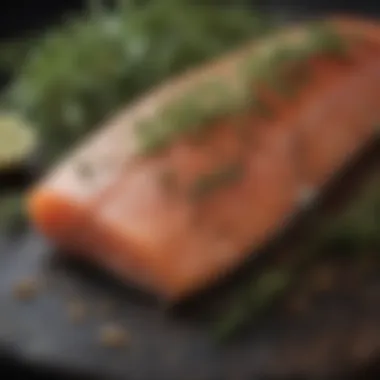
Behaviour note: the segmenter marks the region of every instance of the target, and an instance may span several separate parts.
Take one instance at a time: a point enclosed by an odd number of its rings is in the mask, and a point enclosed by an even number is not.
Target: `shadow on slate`
[[[378,374],[377,356],[380,345],[380,278],[376,267],[364,280],[357,277],[355,265],[348,260],[330,263],[339,273],[340,282],[331,292],[313,297],[310,305],[301,313],[290,313],[285,302],[244,332],[239,338],[223,346],[216,344],[209,336],[210,321],[224,301],[227,293],[238,286],[242,278],[249,277],[256,266],[265,265],[265,256],[248,266],[224,284],[173,310],[165,310],[151,298],[119,284],[87,266],[55,260],[51,247],[29,228],[14,237],[3,236],[0,240],[0,347],[6,355],[3,368],[13,366],[10,358],[17,361],[17,367],[35,368],[35,373],[27,372],[30,377],[39,375],[39,370],[45,370],[45,378],[56,377],[57,372],[67,379],[86,376],[92,379],[163,380],[219,380],[340,378],[344,379],[360,377],[367,379]],[[364,172],[363,168],[371,168],[371,173],[376,175],[380,166],[378,147],[359,162],[356,168],[339,182],[323,203],[325,208],[333,207],[342,197],[342,190],[359,181]],[[106,322],[121,322],[130,332],[130,345],[121,351],[104,348],[98,341],[99,328]],[[34,300],[21,302],[12,297],[14,286],[21,280],[30,276],[43,279],[44,287]],[[84,299],[89,310],[83,324],[73,324],[67,314],[68,304],[77,297]],[[296,228],[267,250],[268,256],[273,255],[295,240],[300,232]],[[114,306],[113,311],[105,313],[101,305],[111,302]],[[287,4],[290,16],[304,12]],[[267,4],[269,10],[272,5],[281,14],[278,3],[272,1]]]

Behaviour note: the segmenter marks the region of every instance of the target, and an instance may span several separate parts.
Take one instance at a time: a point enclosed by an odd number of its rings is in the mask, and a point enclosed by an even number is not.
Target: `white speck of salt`
[[[302,208],[307,208],[311,206],[315,200],[317,196],[317,192],[315,188],[305,185],[307,186],[302,186],[300,190],[299,191],[298,198],[298,202]]]

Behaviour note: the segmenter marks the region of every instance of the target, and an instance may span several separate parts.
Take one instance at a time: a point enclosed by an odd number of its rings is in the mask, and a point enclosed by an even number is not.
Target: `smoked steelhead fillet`
[[[376,137],[380,114],[380,25],[373,21],[347,18],[332,19],[310,22],[280,31],[199,69],[192,70],[152,91],[128,107],[68,154],[66,158],[32,189],[28,198],[29,215],[36,228],[65,252],[81,256],[105,268],[119,277],[170,301],[178,300],[212,284],[236,268],[285,227],[289,219],[303,208],[312,195],[316,194]]]

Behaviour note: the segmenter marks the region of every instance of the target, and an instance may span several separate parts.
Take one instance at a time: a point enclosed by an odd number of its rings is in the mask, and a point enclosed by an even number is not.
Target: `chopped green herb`
[[[36,278],[25,278],[15,284],[13,290],[13,295],[17,300],[24,301],[30,301],[34,299],[38,294],[38,292],[41,288],[41,284],[39,282]]]
[[[296,67],[291,74],[291,78],[295,81],[296,85],[296,86],[300,87],[303,86],[309,82],[311,78],[311,71],[310,67],[306,64],[301,64]]]
[[[139,131],[139,135],[140,137],[138,141],[139,145],[138,150],[144,154],[148,155],[155,154],[168,145],[168,140],[167,142],[165,131],[158,127],[152,128],[149,127],[149,123],[145,122],[137,126]]]
[[[262,60],[256,58],[257,62],[256,66],[260,66],[255,77],[261,77],[265,72],[272,77],[279,68],[280,69],[288,64],[293,64],[301,63],[314,55],[321,53],[344,53],[345,41],[334,30],[334,29],[322,23],[311,24],[309,36],[301,43],[297,44],[283,45],[275,48],[269,56]]]
[[[319,22],[311,25],[310,30],[310,43],[309,48],[311,52],[315,51],[320,52],[341,56],[346,52],[346,42],[331,26],[326,23]]]
[[[9,72],[14,76],[2,96],[5,105],[13,111],[26,117],[38,130],[44,146],[43,161],[49,163],[57,159],[72,145],[121,107],[168,78],[196,65],[209,60],[253,38],[263,34],[271,29],[271,21],[254,11],[249,12],[243,7],[226,8],[193,3],[186,0],[155,0],[147,2],[121,0],[109,2],[101,1],[102,5],[85,9],[82,13],[30,40],[26,46],[12,46],[12,50],[21,51],[9,54],[9,43],[0,48],[0,57]],[[148,151],[157,149],[164,144],[155,137],[150,137],[142,143]]]
[[[166,170],[160,174],[160,179],[161,183],[165,190],[170,192],[174,191],[177,187],[178,185],[177,180],[177,176],[175,172],[171,170]]]
[[[109,323],[101,327],[99,331],[99,336],[98,338],[102,346],[108,348],[115,348],[120,349],[126,347],[130,341],[130,335],[127,329],[120,325],[116,324],[111,324]]]
[[[296,91],[296,83],[288,78],[284,78],[284,75],[281,73],[276,74],[278,75],[274,75],[269,79],[267,80],[266,84],[273,90],[277,93],[283,96],[290,97],[294,95]]]
[[[263,58],[255,56],[252,57],[251,64],[248,60],[247,70],[249,77],[255,81],[261,81],[267,84],[272,88],[284,95],[291,96],[295,94],[301,84],[304,84],[308,78],[308,73],[307,68],[304,64],[308,58],[319,53],[333,53],[338,52],[342,53],[344,44],[342,39],[331,29],[315,24],[310,29],[310,36],[301,44],[282,45],[273,49],[271,53]],[[294,75],[289,75],[288,67],[298,71]]]
[[[154,153],[159,149],[164,147],[178,136],[183,135],[196,136],[203,133],[206,127],[212,127],[211,121],[216,117],[229,114],[238,107],[242,107],[243,103],[248,103],[248,94],[241,89],[235,91],[231,89],[221,80],[209,80],[209,81],[189,92],[176,101],[167,105],[156,118],[155,122],[150,122],[147,120],[142,121],[137,127],[138,133],[140,140],[143,153]]]
[[[197,179],[191,187],[189,192],[190,198],[195,199],[199,199],[204,197],[208,195],[217,189],[226,185],[230,184],[235,183],[241,179],[244,174],[244,170],[243,166],[239,163],[234,163],[224,167],[216,169],[214,172],[204,175]]]
[[[292,282],[292,277],[290,272],[286,270],[272,270],[262,275],[251,284],[248,289],[244,292],[242,297],[237,300],[235,304],[231,306],[230,311],[221,318],[215,327],[214,332],[217,338],[221,340],[228,339],[234,333],[243,327],[253,318],[259,315],[270,307],[281,296],[287,291]]]
[[[94,174],[94,170],[93,166],[86,162],[81,162],[77,164],[77,172],[81,178],[87,179],[92,178]]]
[[[257,112],[259,116],[266,118],[269,118],[273,116],[273,112],[271,108],[269,107],[267,103],[266,103],[258,96],[257,95],[252,103],[253,110],[254,108],[255,112]]]
[[[279,82],[284,79],[284,74],[287,74],[287,69],[298,65],[306,60],[309,56],[308,52],[304,49],[298,46],[281,46],[273,51],[266,64],[267,71],[262,80],[272,85],[275,85],[277,80]]]
[[[28,123],[17,115],[5,114],[0,116],[0,170],[18,165],[30,157],[36,148],[38,141],[36,133]]]

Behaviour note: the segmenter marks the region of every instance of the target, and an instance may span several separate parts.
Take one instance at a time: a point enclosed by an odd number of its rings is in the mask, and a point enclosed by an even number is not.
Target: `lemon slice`
[[[19,116],[8,114],[0,114],[0,170],[6,169],[21,164],[35,150],[37,143],[37,137],[35,132],[29,124]]]

